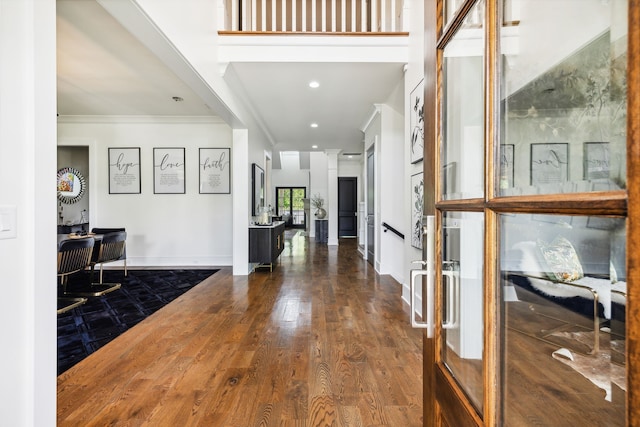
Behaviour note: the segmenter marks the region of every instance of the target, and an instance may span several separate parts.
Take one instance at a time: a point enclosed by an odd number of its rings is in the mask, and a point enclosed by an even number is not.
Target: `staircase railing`
[[[220,30],[224,32],[300,33],[394,33],[403,32],[404,24],[404,0],[220,0],[221,15]]]

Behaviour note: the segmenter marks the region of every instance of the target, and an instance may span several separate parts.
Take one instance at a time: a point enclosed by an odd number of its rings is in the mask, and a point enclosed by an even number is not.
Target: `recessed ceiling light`
[[[317,128],[318,126],[318,124],[316,123],[311,123],[310,127],[311,126],[313,128]]]
[[[319,147],[316,145],[312,145],[313,150],[314,149],[317,149]]]
[[[309,83],[309,87],[312,88],[318,88],[320,86],[319,82],[315,81],[312,81]]]

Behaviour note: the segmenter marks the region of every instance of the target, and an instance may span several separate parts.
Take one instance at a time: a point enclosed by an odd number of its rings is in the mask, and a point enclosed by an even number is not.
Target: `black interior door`
[[[338,177],[338,237],[357,237],[357,177]]]

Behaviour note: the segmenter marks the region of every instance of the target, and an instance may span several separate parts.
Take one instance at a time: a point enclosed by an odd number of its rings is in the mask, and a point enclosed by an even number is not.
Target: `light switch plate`
[[[17,214],[17,207],[12,205],[0,205],[0,239],[15,239],[17,236],[17,226],[16,222]]]

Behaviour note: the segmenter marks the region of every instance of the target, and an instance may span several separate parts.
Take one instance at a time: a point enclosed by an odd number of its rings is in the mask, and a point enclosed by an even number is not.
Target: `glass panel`
[[[484,71],[483,63],[484,45],[484,30],[481,24],[484,8],[484,1],[479,1],[465,20],[463,25],[444,49],[443,90],[443,147],[441,179],[442,185],[443,200],[483,197],[484,193]]]
[[[550,2],[535,0],[505,0],[505,10],[519,18],[501,30],[502,72],[500,169],[498,178],[499,194],[503,196],[616,190],[626,187],[627,0]]]
[[[442,359],[476,408],[482,413],[483,395],[483,274],[484,215],[480,213],[466,213],[454,212],[443,214],[442,267],[443,319],[442,346],[443,350]]]
[[[306,190],[303,188],[294,188],[292,191],[292,209],[293,225],[305,225],[305,220],[304,201]]]
[[[284,215],[289,214],[290,210],[291,198],[291,190],[288,188],[278,188],[277,193],[277,215],[281,216]]]
[[[502,365],[503,378],[502,425],[533,425],[556,426],[578,425],[625,426],[626,372],[625,364],[626,248],[625,220],[620,218],[519,214],[500,217],[501,242],[500,261],[503,290]]]
[[[446,26],[453,18],[456,12],[464,2],[464,0],[445,0],[443,12],[444,16],[444,26]]]
[[[443,14],[444,12],[444,27],[452,20],[456,13],[464,3],[466,0],[445,0]],[[483,14],[481,13],[481,9],[475,8],[467,17],[467,22],[468,24],[472,23],[478,27],[482,25]]]

